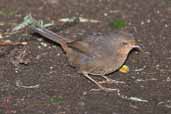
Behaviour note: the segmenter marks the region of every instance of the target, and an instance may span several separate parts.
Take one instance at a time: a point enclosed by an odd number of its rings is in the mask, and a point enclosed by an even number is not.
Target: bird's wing
[[[87,55],[99,56],[100,57],[108,55],[109,56],[113,54],[113,45],[112,45],[110,40],[111,40],[110,38],[106,37],[102,36],[104,35],[100,35],[98,36],[89,36],[83,39],[81,39],[68,43],[67,43],[69,47],[73,49],[79,51],[77,52],[81,52]]]
[[[90,53],[90,44],[84,41],[80,40],[77,40],[67,43],[69,45],[67,46],[81,53],[87,54]]]

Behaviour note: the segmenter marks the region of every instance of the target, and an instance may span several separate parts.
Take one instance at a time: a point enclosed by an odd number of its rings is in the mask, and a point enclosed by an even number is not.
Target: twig
[[[12,45],[10,46],[21,45],[27,45],[29,43],[25,42],[13,42],[9,40],[3,40],[5,41],[0,41],[0,46],[7,46]]]
[[[93,19],[89,19],[81,17],[72,17],[70,18],[62,18],[58,20],[61,22],[74,22],[75,20],[79,20],[78,21],[83,23],[87,22],[94,23],[100,23],[100,21],[98,20]]]
[[[30,89],[35,88],[39,88],[40,85],[39,84],[28,86],[23,85],[23,83],[19,80],[16,81],[16,86],[19,87]]]
[[[139,72],[143,71],[146,67],[146,66],[141,67],[143,68],[139,68],[134,70],[135,72]]]

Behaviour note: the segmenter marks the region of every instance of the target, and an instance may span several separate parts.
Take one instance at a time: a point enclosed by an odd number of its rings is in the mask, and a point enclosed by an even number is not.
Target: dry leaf
[[[124,65],[118,70],[122,73],[128,73],[129,71],[129,67],[126,65]]]

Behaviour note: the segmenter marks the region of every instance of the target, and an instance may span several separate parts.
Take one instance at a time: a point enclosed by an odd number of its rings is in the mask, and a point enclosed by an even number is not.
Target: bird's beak
[[[140,51],[142,51],[142,47],[141,47],[138,45],[133,45],[132,48],[137,49]]]

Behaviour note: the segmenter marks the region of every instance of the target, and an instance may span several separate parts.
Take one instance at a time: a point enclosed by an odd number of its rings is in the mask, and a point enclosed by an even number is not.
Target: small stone
[[[132,25],[132,23],[130,22],[128,22],[128,25]]]
[[[167,77],[166,81],[169,82],[171,81],[170,77]]]
[[[42,57],[39,55],[37,55],[36,58],[38,60]]]
[[[164,28],[168,28],[168,24],[163,25],[166,27]]]
[[[144,21],[141,21],[141,25],[144,25]]]
[[[104,16],[108,16],[108,13],[104,13]]]
[[[41,42],[43,40],[40,38],[36,39]]]
[[[52,45],[52,48],[57,48],[57,45]]]
[[[158,10],[155,12],[158,14],[161,12]]]
[[[18,73],[18,70],[15,70],[16,73]]]
[[[150,23],[152,21],[149,19],[147,19],[147,23]]]
[[[41,49],[41,46],[38,46],[39,49]]]
[[[58,53],[57,56],[60,56],[60,53]]]
[[[25,42],[21,42],[22,45],[27,45],[29,43]]]
[[[47,47],[47,44],[43,42],[40,43],[40,44],[45,47]]]
[[[4,38],[3,37],[1,33],[0,34],[0,39]]]
[[[159,71],[160,66],[158,63],[156,66],[157,71],[158,69]]]
[[[84,96],[88,94],[87,93],[85,90],[83,93]]]
[[[53,68],[53,66],[50,66],[51,71]]]

